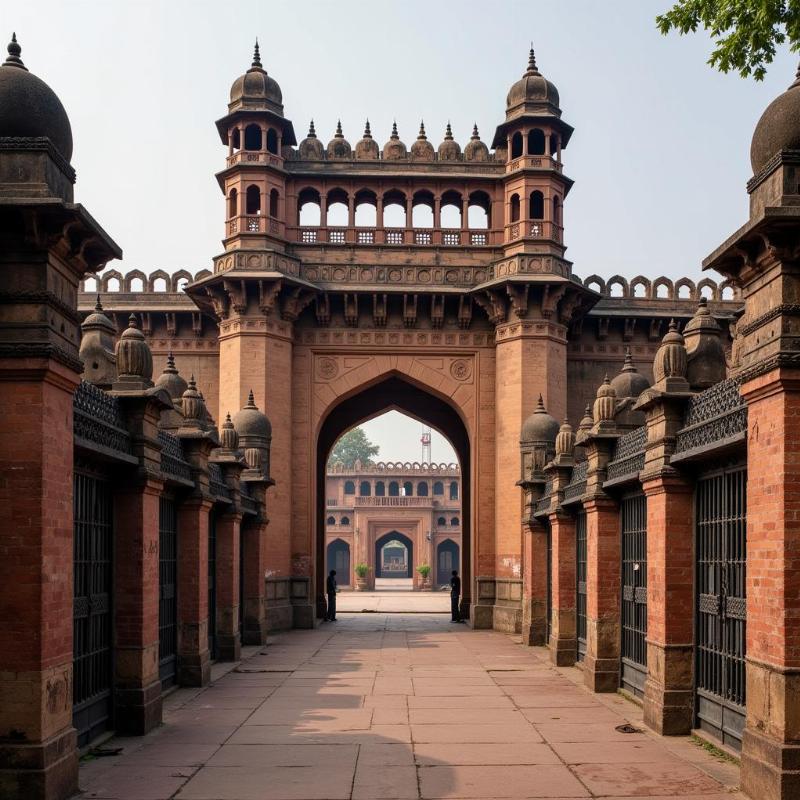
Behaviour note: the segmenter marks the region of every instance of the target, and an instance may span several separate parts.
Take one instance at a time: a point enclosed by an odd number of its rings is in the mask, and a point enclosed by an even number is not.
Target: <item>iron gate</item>
[[[739,749],[745,720],[746,548],[746,468],[739,466],[704,476],[698,481],[696,495],[697,625],[696,710],[697,725],[717,737],[724,743]]]
[[[109,482],[92,475],[77,471],[74,475],[74,544],[73,663],[73,724],[77,731],[78,747],[84,747],[113,725],[112,661],[112,617],[111,608],[113,565],[112,560],[112,497]]]
[[[576,518],[576,632],[577,646],[576,661],[582,661],[586,653],[587,622],[586,618],[587,606],[586,588],[587,574],[587,528],[585,511],[580,511]]]
[[[647,669],[646,637],[647,631],[647,508],[645,494],[639,493],[622,498],[621,510],[622,529],[621,533],[622,579],[621,620],[622,625],[621,648],[621,687],[638,696],[643,696]]]
[[[162,496],[160,500],[159,519],[159,673],[163,691],[176,683],[177,663],[177,509],[174,499]]]
[[[209,515],[208,548],[208,642],[209,653],[212,660],[216,659],[216,543],[216,514],[213,508]]]

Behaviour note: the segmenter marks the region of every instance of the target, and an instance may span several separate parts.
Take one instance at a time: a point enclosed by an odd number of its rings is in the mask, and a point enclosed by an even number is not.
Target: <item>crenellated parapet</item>
[[[337,476],[391,474],[437,475],[460,476],[460,469],[458,464],[454,463],[400,462],[380,462],[359,465],[349,468],[344,466],[340,461],[329,466],[327,474]]]

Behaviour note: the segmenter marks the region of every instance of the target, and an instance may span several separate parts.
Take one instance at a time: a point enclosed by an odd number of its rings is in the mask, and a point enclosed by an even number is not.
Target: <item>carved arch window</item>
[[[258,151],[262,149],[262,129],[258,124],[252,123],[247,125],[244,132],[244,138],[245,150],[252,151]]]
[[[541,129],[535,128],[529,131],[528,136],[528,155],[544,155],[546,141],[544,132]]]

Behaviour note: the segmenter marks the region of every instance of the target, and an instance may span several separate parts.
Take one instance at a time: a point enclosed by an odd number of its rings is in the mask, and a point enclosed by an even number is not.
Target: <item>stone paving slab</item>
[[[594,695],[583,687],[579,670],[552,667],[544,650],[523,647],[511,636],[449,624],[449,617],[437,614],[340,614],[340,621],[311,631],[295,631],[273,636],[265,648],[249,649],[241,665],[213,665],[212,684],[204,689],[180,689],[165,698],[165,724],[146,737],[115,738],[105,746],[124,748],[121,755],[82,763],[80,781],[83,800],[456,800],[497,800],[511,798],[602,798],[606,800],[740,800],[737,765],[715,758],[685,737],[662,738],[643,729],[641,708],[617,695]],[[613,730],[626,721],[642,731],[624,735]]]

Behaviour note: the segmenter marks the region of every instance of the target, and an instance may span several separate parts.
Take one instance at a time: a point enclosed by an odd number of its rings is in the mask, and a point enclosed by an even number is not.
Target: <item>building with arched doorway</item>
[[[325,571],[336,569],[339,586],[355,586],[355,564],[362,563],[368,566],[367,586],[375,589],[375,579],[386,588],[388,580],[419,589],[447,585],[453,569],[460,569],[461,529],[461,471],[457,464],[433,464],[382,462],[364,465],[359,462],[350,470],[340,463],[329,465],[325,482]],[[431,567],[430,578],[426,585],[417,569],[423,564]]]

